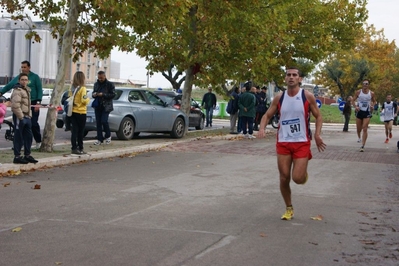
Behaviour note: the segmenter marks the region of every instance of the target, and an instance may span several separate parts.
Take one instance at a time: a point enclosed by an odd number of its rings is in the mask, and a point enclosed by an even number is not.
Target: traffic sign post
[[[341,101],[338,106],[339,110],[342,112],[344,108],[346,102],[345,101]]]
[[[318,99],[316,99],[317,107],[320,109],[322,105],[321,101]]]

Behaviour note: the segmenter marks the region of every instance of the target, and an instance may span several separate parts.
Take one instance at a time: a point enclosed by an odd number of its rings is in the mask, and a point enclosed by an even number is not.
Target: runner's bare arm
[[[305,91],[305,95],[309,103],[310,110],[312,114],[315,118],[315,130],[314,137],[316,144],[317,147],[320,153],[322,150],[323,152],[326,147],[326,145],[323,141],[320,135],[321,134],[322,122],[322,116],[316,102],[314,95],[307,91]]]

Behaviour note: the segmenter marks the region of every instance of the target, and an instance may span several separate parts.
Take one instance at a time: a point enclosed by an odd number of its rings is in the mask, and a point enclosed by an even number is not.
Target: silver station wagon
[[[188,115],[162,101],[159,97],[149,90],[136,88],[122,88],[118,87],[113,102],[114,109],[109,116],[109,124],[111,132],[116,132],[118,139],[127,140],[139,135],[141,132],[156,133],[164,133],[169,134],[174,138],[182,138],[188,127]],[[85,134],[90,131],[96,131],[96,123],[94,110],[91,106],[92,98],[87,110],[87,117],[85,130]]]

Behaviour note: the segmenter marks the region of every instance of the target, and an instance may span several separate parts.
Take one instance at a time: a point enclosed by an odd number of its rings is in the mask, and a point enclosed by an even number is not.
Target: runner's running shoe
[[[290,220],[294,217],[294,213],[292,205],[291,207],[286,207],[286,210],[284,214],[282,215],[281,220]]]

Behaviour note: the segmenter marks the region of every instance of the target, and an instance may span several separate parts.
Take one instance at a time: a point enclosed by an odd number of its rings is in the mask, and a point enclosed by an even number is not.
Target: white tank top
[[[357,99],[359,105],[359,109],[362,111],[369,111],[370,109],[371,93],[370,89],[369,92],[367,94],[363,93],[363,92],[361,89],[359,95]]]
[[[308,131],[308,125],[307,121],[309,114],[308,106],[306,109],[304,104],[307,100],[302,98],[302,87],[295,96],[291,97],[285,91],[282,96],[283,98],[279,111],[280,111],[280,123],[277,138],[278,136],[278,142],[306,142],[310,141]]]
[[[393,120],[394,118],[394,114],[393,103],[392,100],[389,104],[386,102],[384,102],[384,121]]]

